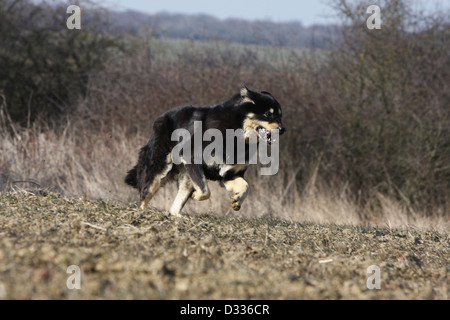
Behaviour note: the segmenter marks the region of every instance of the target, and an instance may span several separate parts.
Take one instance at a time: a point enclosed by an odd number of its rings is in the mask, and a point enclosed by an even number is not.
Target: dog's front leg
[[[186,173],[179,175],[178,180],[178,192],[176,197],[169,211],[170,214],[180,218],[181,215],[181,211],[187,201],[192,194],[194,190],[191,179],[189,177]]]
[[[243,202],[247,196],[249,187],[248,183],[241,177],[237,177],[236,179],[224,181],[223,183],[227,191],[231,192],[234,194],[231,198],[231,206],[234,211],[239,211]]]

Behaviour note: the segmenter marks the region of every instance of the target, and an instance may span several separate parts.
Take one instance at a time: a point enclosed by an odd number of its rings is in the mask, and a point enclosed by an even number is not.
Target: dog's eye
[[[268,118],[270,118],[272,114],[273,113],[271,113],[268,111],[264,113],[264,116]]]

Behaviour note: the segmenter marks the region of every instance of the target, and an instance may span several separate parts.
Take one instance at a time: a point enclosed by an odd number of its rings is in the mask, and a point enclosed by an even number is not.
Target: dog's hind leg
[[[154,179],[149,188],[148,188],[146,192],[144,190],[143,194],[145,195],[141,196],[141,200],[140,209],[145,209],[145,208],[156,192],[160,186],[162,180],[160,175],[156,175]]]
[[[239,211],[243,202],[247,196],[248,194],[248,190],[249,186],[247,182],[241,177],[237,177],[236,179],[224,181],[223,183],[227,191],[231,192],[234,194],[231,198],[231,205],[233,210],[235,211]]]
[[[149,142],[140,149],[137,166],[128,172],[125,182],[135,187],[139,190],[141,204],[139,208],[144,209],[168,175],[171,171],[173,166],[171,155],[171,135],[172,129],[170,117],[163,115],[156,119],[153,124],[151,136]]]
[[[195,190],[192,194],[192,198],[198,201],[206,200],[210,198],[210,192],[203,170],[200,165],[192,164],[185,164],[186,171],[190,177],[192,181],[193,186]]]
[[[181,173],[178,179],[178,192],[176,197],[169,211],[169,213],[173,215],[178,217],[181,215],[181,211],[187,201],[193,193],[194,189],[191,179],[187,173]]]
[[[159,172],[155,173],[151,171],[147,173],[145,181],[145,187],[140,191],[141,200],[140,209],[144,209],[152,198],[168,174],[172,169],[173,165],[171,159],[171,154],[168,154],[166,158],[165,165]]]

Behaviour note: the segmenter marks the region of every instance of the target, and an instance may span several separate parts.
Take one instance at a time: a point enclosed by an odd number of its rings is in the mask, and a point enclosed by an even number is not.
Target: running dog
[[[210,198],[210,191],[206,180],[218,181],[232,194],[231,201],[231,206],[234,211],[240,210],[242,204],[248,193],[249,186],[244,177],[249,164],[251,141],[250,137],[257,137],[257,143],[273,144],[274,129],[281,136],[286,130],[281,121],[282,113],[281,106],[271,94],[265,91],[259,92],[253,91],[243,86],[238,94],[225,101],[213,106],[179,106],[161,115],[154,121],[150,139],[146,145],[140,150],[137,164],[126,175],[125,182],[139,191],[141,204],[139,208],[144,209],[160,186],[168,180],[176,180],[178,185],[178,193],[168,213],[179,217],[182,209],[189,198],[201,201]],[[183,129],[191,135],[184,142],[195,140],[196,129],[201,134],[213,129],[225,136],[229,129],[243,132],[241,136],[245,141],[243,150],[236,147],[229,148],[223,143],[222,152],[215,152],[211,158],[194,161],[194,157],[199,155],[198,147],[184,150],[191,151],[180,154],[181,161],[175,162],[173,151],[179,141],[173,139],[174,131]],[[205,150],[206,144],[201,140],[200,153]],[[236,161],[239,156],[243,157],[244,161]]]

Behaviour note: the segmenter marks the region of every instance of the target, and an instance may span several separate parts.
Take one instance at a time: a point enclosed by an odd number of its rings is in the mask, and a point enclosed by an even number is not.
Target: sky
[[[97,3],[105,3],[111,9],[132,9],[149,13],[165,12],[172,13],[196,14],[201,13],[209,14],[221,19],[232,18],[241,18],[249,20],[270,20],[274,22],[297,21],[301,21],[305,26],[314,23],[320,23],[333,22],[329,16],[333,13],[326,4],[328,0],[278,0],[274,1],[260,0],[227,0],[223,1],[211,0],[172,0],[156,1],[122,0],[104,0]]]
[[[306,26],[316,23],[322,23],[324,24],[337,22],[334,12],[329,6],[330,0],[222,0],[220,1],[214,0],[126,0],[97,0],[96,3],[107,7],[113,10],[121,10],[132,9],[148,13],[156,13],[160,12],[194,14],[203,13],[211,15],[221,19],[232,18],[241,18],[249,20],[270,20],[274,22],[300,21]],[[436,5],[441,6],[445,9],[450,9],[450,0],[412,0],[418,6],[423,6],[427,9],[435,8]],[[374,5],[379,1],[373,0]],[[360,1],[371,2],[367,0]]]

